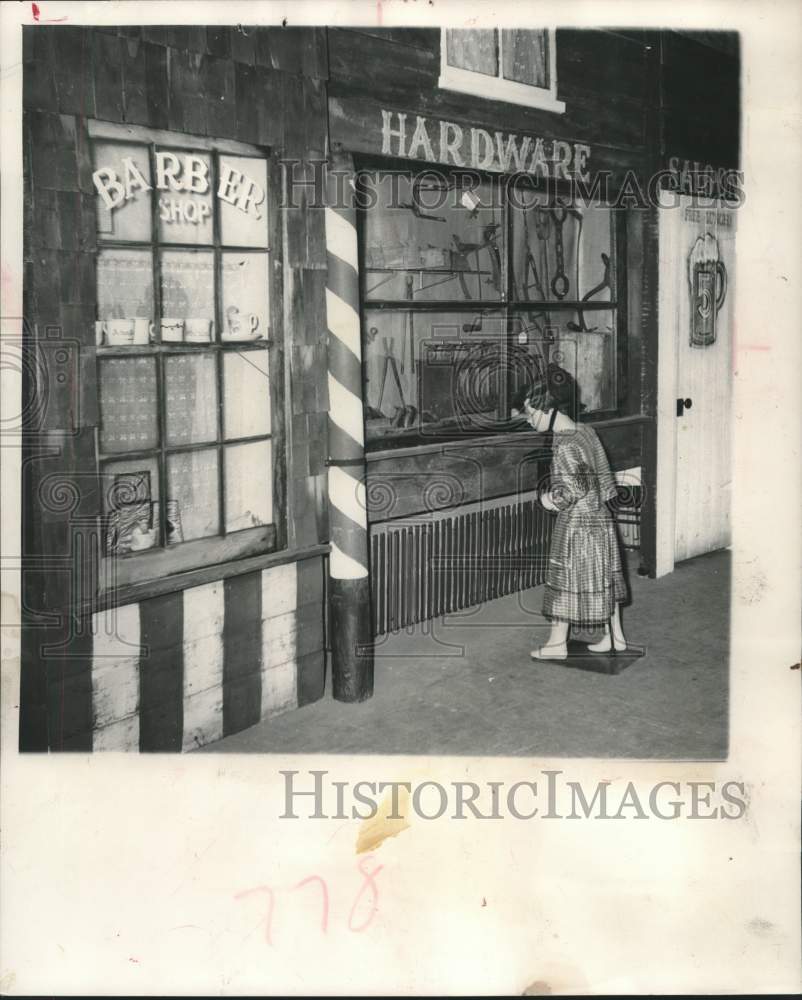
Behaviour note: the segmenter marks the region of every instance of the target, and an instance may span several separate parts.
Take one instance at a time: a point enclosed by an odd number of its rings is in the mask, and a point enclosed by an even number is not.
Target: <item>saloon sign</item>
[[[423,116],[382,109],[381,152],[385,155],[499,172],[526,173],[547,178],[588,182],[590,175],[586,167],[592,148],[587,144],[500,131],[491,132],[483,128],[462,126],[446,120],[430,120]]]
[[[166,222],[180,221],[200,225],[209,218],[211,211],[210,203],[186,195],[207,195],[210,190],[209,163],[203,158],[192,153],[178,154],[168,151],[156,151],[155,156],[156,189],[172,193],[159,197],[159,217]],[[153,190],[131,156],[122,158],[120,175],[112,167],[102,166],[92,174],[95,187],[106,208],[110,210],[117,208],[134,198],[138,192]],[[221,158],[217,198],[258,219],[262,218],[260,207],[265,199],[265,192],[259,184]]]

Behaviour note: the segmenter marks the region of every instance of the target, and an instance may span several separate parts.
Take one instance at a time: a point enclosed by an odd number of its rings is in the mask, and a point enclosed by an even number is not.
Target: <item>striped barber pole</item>
[[[328,478],[331,544],[329,567],[333,697],[339,701],[359,702],[373,694],[373,663],[368,562],[368,538],[365,490],[364,432],[356,213],[353,204],[353,165],[350,157],[334,156],[330,165],[327,206],[325,212],[328,274],[326,293],[328,341],[329,435],[329,474]]]

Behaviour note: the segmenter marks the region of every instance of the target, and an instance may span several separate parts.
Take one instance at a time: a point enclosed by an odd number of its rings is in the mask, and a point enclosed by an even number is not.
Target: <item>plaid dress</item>
[[[616,484],[602,446],[594,430],[587,425],[577,425],[576,430],[555,432],[551,474],[551,497],[558,510],[553,530],[545,583],[543,612],[546,617],[584,627],[597,626],[610,620],[616,602],[626,601],[628,594],[620,553],[616,525],[605,503],[616,496]]]

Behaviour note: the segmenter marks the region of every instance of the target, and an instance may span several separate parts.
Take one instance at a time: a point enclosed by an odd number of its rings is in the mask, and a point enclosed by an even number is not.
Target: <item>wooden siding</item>
[[[297,176],[309,175],[308,160],[328,154],[325,80],[328,72],[326,29],[231,27],[119,27],[102,28],[30,26],[23,29],[23,107],[26,357],[36,377],[26,379],[27,399],[34,405],[25,441],[24,628],[20,746],[26,749],[88,749],[93,722],[91,632],[85,612],[98,585],[91,538],[100,509],[94,441],[98,420],[94,334],[96,300],[94,194],[87,118],[245,141],[298,159]],[[286,511],[285,549],[298,553],[327,541],[325,500],[326,392],[325,263],[322,210],[304,195],[293,210],[281,213],[282,232],[271,236],[277,291],[271,300],[272,322],[284,325],[284,349],[273,350],[273,375],[285,389],[286,434],[278,436],[277,461],[285,470],[274,497],[277,509]],[[177,749],[181,727],[181,652],[197,638],[185,630],[181,642],[155,654],[139,671],[138,726],[117,718],[107,743],[139,741],[142,749]],[[299,677],[296,688],[307,701],[322,694],[322,645],[308,655],[309,678]],[[159,579],[152,605],[138,589],[136,600],[148,629],[149,611],[176,602]],[[255,681],[250,681],[247,712],[260,713]],[[242,717],[233,698],[226,728],[237,728]],[[286,702],[291,685],[287,679],[272,686]],[[192,584],[182,575],[171,588],[176,592]],[[322,592],[316,613],[322,628]]]

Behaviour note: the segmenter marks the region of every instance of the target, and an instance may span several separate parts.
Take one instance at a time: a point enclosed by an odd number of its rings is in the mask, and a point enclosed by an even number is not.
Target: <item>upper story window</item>
[[[463,30],[442,28],[440,87],[486,98],[529,106],[558,113],[565,112],[565,104],[557,99],[555,38],[553,30],[494,29]]]
[[[275,338],[270,322],[269,161],[258,149],[240,148],[173,134],[131,136],[131,130],[116,133],[107,126],[92,140],[97,209],[97,371],[100,420],[97,438],[107,587],[139,582],[170,573],[271,550],[276,544],[275,490],[276,384],[270,360]]]

